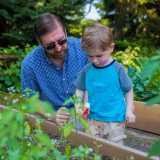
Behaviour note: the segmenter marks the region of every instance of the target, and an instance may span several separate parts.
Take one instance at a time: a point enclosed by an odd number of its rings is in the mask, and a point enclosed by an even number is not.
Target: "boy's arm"
[[[88,92],[86,90],[83,97],[83,102],[84,104],[88,103]]]
[[[77,89],[76,88],[76,93],[75,91],[76,96],[80,97],[80,98],[82,102],[85,94],[85,92],[84,91]],[[75,104],[75,106],[76,112],[81,113],[82,113],[82,108],[81,110],[79,104]]]
[[[136,119],[135,114],[134,116],[134,111],[133,96],[133,89],[131,89],[127,92],[126,92],[125,96],[126,106],[127,106],[126,111],[126,119],[127,123],[134,123]]]

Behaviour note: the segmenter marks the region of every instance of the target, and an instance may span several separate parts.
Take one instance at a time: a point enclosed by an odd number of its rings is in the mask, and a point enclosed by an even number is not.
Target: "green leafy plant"
[[[130,66],[129,68],[128,66],[128,72],[131,79],[134,85],[134,99],[140,101],[146,101],[150,99],[151,98],[156,97],[154,96],[158,95],[158,89],[159,87],[157,83],[155,82],[150,83],[150,86],[148,86],[149,80],[147,77],[143,77],[142,74],[142,72],[137,69]]]
[[[160,104],[160,86],[159,88],[160,84],[160,66],[159,68],[160,60],[160,51],[157,51],[157,55],[155,56],[151,59],[143,66],[142,73],[142,77],[144,78],[148,78],[148,82],[147,85],[149,88],[152,84],[153,83],[157,83],[157,89],[158,89],[156,94],[157,95],[150,99],[149,99],[147,103],[145,104],[148,106],[150,106],[154,104]],[[157,139],[153,145],[152,146],[148,153],[148,156],[149,158],[153,156],[160,156],[160,139]]]
[[[81,125],[85,128],[83,129],[88,130],[88,125],[86,121],[82,116],[81,113],[77,113],[75,108],[74,108],[70,110],[71,117],[70,119],[70,123],[65,125],[72,125],[72,128],[71,127],[67,127],[71,129],[73,128],[73,127],[78,128],[78,125],[82,124]],[[84,104],[79,96],[74,95],[72,96],[64,102],[64,106],[65,105],[69,103],[73,103],[74,105],[78,105],[80,109],[84,110],[83,109],[85,108]]]
[[[100,160],[100,156],[94,154],[92,149],[85,146],[80,146],[77,148],[71,146],[65,139],[70,133],[67,128],[63,130],[67,133],[62,134],[63,136],[56,143],[54,142],[58,140],[53,139],[41,129],[41,124],[43,121],[43,119],[37,118],[35,123],[35,127],[33,129],[26,117],[26,113],[34,114],[42,110],[49,114],[54,114],[53,108],[47,102],[43,102],[38,99],[40,97],[36,94],[30,98],[26,99],[24,96],[20,96],[17,100],[13,99],[15,93],[15,89],[13,87],[9,89],[10,91],[9,98],[5,100],[7,101],[9,100],[8,104],[8,108],[6,108],[0,112],[0,126],[1,130],[0,135],[0,156],[2,160],[5,159],[19,160],[23,159],[30,160],[49,160],[53,159],[58,160],[68,160],[73,158],[82,159],[89,159]],[[64,143],[64,151],[61,151],[62,140]]]
[[[13,55],[17,57],[17,60],[11,61],[0,61],[0,90],[3,91],[7,91],[7,87],[8,88],[12,86],[14,86],[15,87],[17,92],[20,92],[20,85],[21,87],[20,80],[20,69],[22,60],[29,52],[34,46],[29,46],[28,44],[25,48],[25,49],[18,48],[17,46],[14,46],[6,48],[0,48],[0,55],[3,56],[9,55]]]
[[[142,71],[142,75],[144,78],[148,78],[149,80],[147,84],[147,88],[148,87],[152,86],[152,84],[156,85],[155,88],[156,86],[157,92],[155,97],[154,97],[150,100],[149,100],[147,104],[150,105],[155,103],[159,103],[160,105],[160,66],[159,68],[160,60],[160,52],[159,50],[155,53],[157,53],[156,56],[152,57],[144,66]],[[153,91],[153,88],[152,89]]]
[[[11,1],[0,1],[0,7],[1,5],[0,12],[1,21],[0,26],[1,30],[0,33],[1,37],[0,41],[3,46],[14,45],[24,46],[29,43],[30,44],[35,44],[35,41],[32,30],[33,24],[37,17],[41,14],[45,12],[53,12],[64,19],[65,23],[74,26],[80,23],[81,18],[83,18],[84,14],[84,7],[86,3],[85,1],[81,1],[81,2],[76,0],[68,1],[63,0],[55,1],[36,1],[32,0],[28,1],[24,4],[22,0],[18,1],[13,0]],[[73,31],[72,34],[74,34]]]
[[[128,72],[131,79],[134,85],[134,89],[135,97],[136,100],[146,101],[150,99],[151,99],[148,103],[152,103],[152,97],[153,99],[153,101],[157,99],[157,100],[159,99],[160,87],[160,79],[159,63],[160,55],[159,51],[156,51],[156,56],[154,56],[151,58],[150,59],[146,57],[147,58],[140,58],[137,62],[140,69],[135,68],[130,66],[128,68]],[[159,103],[158,101],[157,103]]]

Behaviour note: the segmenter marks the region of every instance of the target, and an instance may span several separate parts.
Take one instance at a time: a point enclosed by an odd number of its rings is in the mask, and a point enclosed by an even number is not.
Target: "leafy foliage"
[[[14,86],[17,90],[17,92],[20,92],[20,69],[22,60],[34,46],[30,47],[32,46],[27,45],[25,49],[22,49],[16,46],[14,46],[6,48],[0,48],[0,54],[1,56],[6,55],[13,55],[17,56],[18,59],[15,61],[7,62],[9,61],[0,61],[0,90],[3,91],[7,91],[7,88]]]
[[[94,154],[92,149],[85,146],[80,146],[77,148],[72,149],[69,143],[65,142],[65,152],[59,151],[59,143],[53,141],[50,136],[43,132],[40,125],[43,120],[36,118],[36,125],[33,129],[30,124],[26,118],[26,113],[31,113],[33,114],[39,111],[43,110],[47,113],[54,114],[52,107],[48,103],[39,101],[37,94],[32,97],[28,99],[24,99],[24,97],[20,96],[16,103],[9,103],[12,104],[9,108],[4,109],[0,114],[0,126],[1,130],[0,135],[0,155],[1,159],[14,159],[19,160],[23,159],[32,160],[44,160],[48,159],[49,160],[53,159],[60,160],[60,159],[67,160],[74,158],[89,159],[100,160],[100,155]],[[11,97],[15,92],[12,87]],[[67,133],[66,138],[69,134],[71,133]],[[68,131],[66,128],[66,132]]]
[[[73,127],[77,129],[82,126],[83,128],[84,130],[88,130],[88,124],[84,118],[83,119],[81,113],[76,112],[76,109],[74,108],[70,110],[70,116],[71,114],[70,123],[66,124],[67,128],[68,131],[69,129],[69,133],[73,128]],[[74,105],[78,105],[80,109],[84,109],[85,108],[84,104],[79,96],[74,95],[72,96],[64,102],[64,106],[65,105],[69,103],[73,103]],[[81,126],[79,126],[80,124]]]
[[[159,68],[158,66],[159,62],[158,57],[160,58],[160,55],[157,55],[156,57],[155,55],[152,59],[148,60],[146,58],[146,63],[142,65],[141,70],[139,70],[130,66],[128,69],[128,72],[131,78],[134,85],[134,87],[135,99],[138,100],[145,101],[150,99],[156,96],[158,96],[156,99],[159,97],[160,89],[160,79]],[[146,68],[150,67],[149,68],[149,69]],[[156,66],[157,68],[157,69],[155,68]],[[155,58],[157,57],[157,59]],[[151,104],[151,101],[150,102]]]
[[[156,156],[160,156],[160,139],[158,140],[156,140],[154,144],[152,146],[148,154],[148,157]]]
[[[131,79],[134,85],[134,90],[135,100],[144,101],[148,100],[148,99],[152,98],[157,95],[158,95],[159,91],[159,87],[158,83],[154,82],[155,81],[149,82],[149,78],[145,78],[143,77],[141,72],[134,68],[130,67],[129,67],[128,71]],[[150,83],[150,84],[149,86],[148,83]]]
[[[138,69],[139,70],[141,69],[143,64],[145,63],[148,58],[152,57],[157,54],[157,51],[155,47],[151,45],[144,44],[144,42],[138,41],[138,42],[123,40],[124,41],[115,40],[115,49],[113,55],[113,56],[116,60],[120,62],[127,68],[129,67],[127,66],[133,66],[133,67]]]
[[[159,3],[158,1],[150,0],[133,0],[135,1],[127,0],[114,0],[110,1],[104,0],[99,0],[95,5],[99,12],[102,18],[102,21],[107,19],[108,20],[109,20],[108,24],[113,28],[114,34],[115,39],[123,40],[124,38],[130,40],[136,38],[136,40],[143,40],[143,39],[151,42],[152,44],[159,45],[160,38],[159,34],[160,30],[159,27],[160,21],[159,14],[160,16]]]
[[[158,67],[160,63],[159,62],[160,55],[159,50],[156,50],[151,47],[151,48],[146,47],[141,45],[141,44],[132,43],[125,40],[126,41],[118,41],[117,46],[114,53],[113,52],[113,57],[118,61],[122,63],[128,70],[128,73],[134,85],[134,90],[135,100],[145,101],[158,95],[160,91],[160,87],[159,89],[160,84],[159,67]],[[122,50],[117,50],[120,49]]]
[[[155,56],[145,64],[143,69],[142,72],[143,77],[148,78],[149,80],[148,85],[147,83],[147,87],[151,87],[153,85],[151,84],[156,84],[156,88],[158,89],[156,96],[148,101],[147,105],[151,105],[155,103],[159,103],[160,105],[160,66],[159,68],[160,60],[160,52],[158,49],[157,54],[157,56]],[[153,91],[153,88],[152,89]]]
[[[64,19],[67,25],[71,25],[74,26],[80,23],[80,21],[83,17],[84,9],[84,7],[86,3],[85,1],[75,0],[66,1],[66,0],[58,0],[47,1],[43,0],[39,1],[30,0],[24,3],[24,1],[20,0],[3,0],[1,1],[0,2],[0,29],[1,27],[0,36],[0,41],[2,46],[15,45],[24,46],[27,44],[31,44],[35,43],[34,36],[33,38],[32,31],[32,27],[35,20],[41,13],[47,12],[51,12],[55,13]]]

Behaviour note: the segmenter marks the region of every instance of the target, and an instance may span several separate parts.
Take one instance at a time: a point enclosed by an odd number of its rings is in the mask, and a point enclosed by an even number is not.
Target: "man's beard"
[[[62,51],[58,53],[56,52],[50,52],[46,51],[46,53],[50,59],[51,58],[57,60],[64,60],[66,55],[66,50],[64,51]],[[62,53],[61,54],[61,52],[62,52]]]

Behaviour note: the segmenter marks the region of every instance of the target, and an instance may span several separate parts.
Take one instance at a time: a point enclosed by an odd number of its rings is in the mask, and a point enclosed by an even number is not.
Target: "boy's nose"
[[[97,62],[97,58],[95,57],[93,57],[93,63],[96,63]]]

